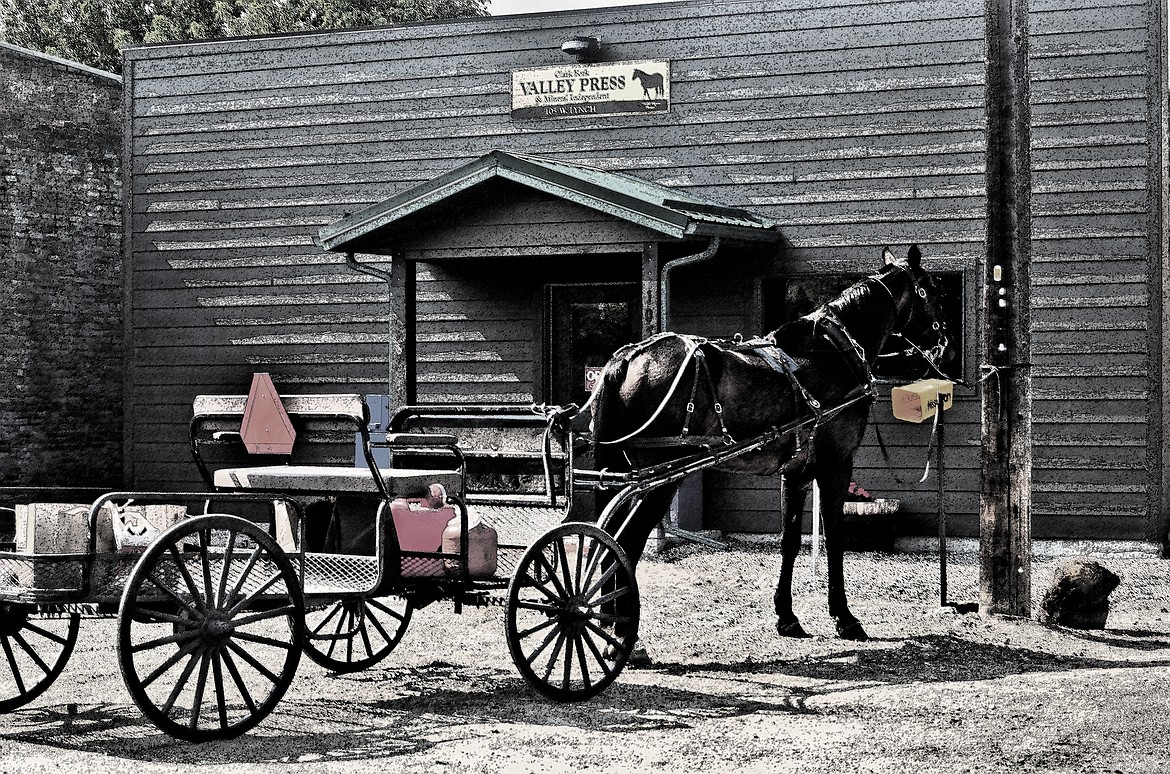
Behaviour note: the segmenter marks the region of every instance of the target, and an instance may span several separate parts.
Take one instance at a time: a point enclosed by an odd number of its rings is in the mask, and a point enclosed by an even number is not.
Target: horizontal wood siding
[[[1159,184],[1159,166],[1151,161],[1151,134],[1161,130],[1150,118],[1150,90],[1158,87],[1147,70],[1159,54],[1151,50],[1150,28],[1158,25],[1156,5],[1136,0],[1098,0],[1092,4],[1055,0],[1033,0],[1031,18],[1033,204],[1032,281],[1034,456],[1033,522],[1037,536],[1049,534],[1060,525],[1077,537],[1154,538],[1155,519],[1150,504],[1157,501],[1159,482],[1156,442],[1151,444],[1151,408],[1160,401],[1150,344],[1157,344],[1159,314],[1151,311],[1150,282],[1160,270],[1158,254],[1150,249],[1150,187]]]
[[[710,264],[676,272],[671,327],[714,336],[756,332],[758,275],[816,271],[847,274],[877,267],[882,246],[921,243],[928,267],[965,273],[966,378],[979,379],[975,330],[985,234],[984,25],[981,0],[697,0],[684,2],[333,33],[141,48],[129,51],[127,89],[132,89],[130,195],[133,343],[127,409],[133,480],[139,486],[163,486],[192,480],[182,441],[191,398],[198,392],[246,387],[252,370],[269,370],[282,389],[385,390],[389,341],[386,284],[346,271],[339,256],[323,255],[311,240],[318,227],[496,149],[537,153],[633,174],[774,217],[787,239],[764,266],[737,262],[727,246]],[[1147,55],[1150,19],[1144,2],[1033,0],[1035,212],[1036,535],[1096,533],[1102,516],[1112,537],[1140,537],[1153,484],[1146,461],[1151,384],[1149,279]],[[585,210],[514,192],[422,235],[410,255],[417,259],[419,398],[528,400],[539,388],[540,285],[545,281],[638,280],[638,233]],[[564,64],[559,43],[578,33],[599,36],[612,60],[669,59],[672,109],[665,114],[516,122],[509,117],[510,70]],[[979,468],[978,394],[960,387],[948,423],[948,509],[958,534],[975,534]],[[705,498],[708,526],[752,530],[776,525],[776,480],[709,475]],[[858,459],[857,480],[879,495],[901,497],[909,531],[933,532],[934,490],[896,484],[869,436]],[[893,422],[886,397],[874,408],[902,478],[917,478],[928,429]]]

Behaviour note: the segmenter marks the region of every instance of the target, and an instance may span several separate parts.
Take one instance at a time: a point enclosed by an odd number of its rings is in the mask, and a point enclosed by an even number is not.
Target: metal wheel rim
[[[640,605],[634,569],[625,553],[609,534],[591,524],[570,523],[555,527],[532,544],[523,556],[509,585],[505,623],[510,654],[520,674],[541,693],[559,701],[576,701],[592,697],[612,683],[625,666],[636,643]],[[618,603],[621,607],[615,611],[609,603]]]
[[[247,520],[215,514],[191,519],[167,531],[143,553],[126,584],[119,613],[119,660],[124,680],[136,704],[161,730],[182,740],[203,741],[235,737],[252,728],[272,711],[290,685],[298,663],[304,640],[304,605],[295,570],[285,554],[264,530]]]
[[[387,657],[400,641],[408,626],[413,610],[413,604],[405,597],[364,598],[333,600],[321,610],[306,612],[304,651],[309,658],[320,666],[338,673],[356,672],[372,666]]]
[[[19,605],[0,603],[0,698],[0,713],[10,712],[31,702],[47,690],[60,674],[71,655],[78,635],[80,616],[76,613],[57,619],[35,617],[34,611]]]

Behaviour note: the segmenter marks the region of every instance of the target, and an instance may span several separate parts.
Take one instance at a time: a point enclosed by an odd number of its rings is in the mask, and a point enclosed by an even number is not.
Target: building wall
[[[966,290],[965,378],[978,382],[977,332],[985,234],[984,9],[980,0],[786,0],[694,0],[678,3],[454,22],[329,34],[140,48],[128,53],[133,161],[130,196],[135,353],[130,371],[128,449],[139,486],[187,481],[182,425],[196,391],[243,388],[253,370],[269,370],[287,389],[340,388],[381,392],[385,382],[386,288],[315,249],[311,237],[320,226],[495,149],[543,154],[628,172],[776,218],[788,242],[762,274],[867,272],[879,264],[882,245],[921,244],[929,267],[963,274]],[[1037,479],[1036,536],[1148,537],[1162,518],[1150,505],[1161,486],[1154,450],[1160,383],[1147,364],[1162,332],[1150,303],[1150,273],[1156,270],[1151,155],[1158,126],[1149,113],[1161,36],[1156,2],[1104,0],[1093,4],[1034,0],[1033,31],[1036,209]],[[672,107],[670,113],[539,121],[510,118],[510,70],[565,64],[560,42],[583,33],[603,39],[609,60],[670,59]],[[979,480],[978,392],[961,386],[948,419],[947,506],[955,534],[976,535]],[[678,318],[688,329],[710,335],[747,316],[719,301],[753,302],[760,270],[743,275],[697,266],[690,287],[679,288]],[[709,526],[741,530],[774,529],[778,510],[775,480],[711,476],[707,488]],[[885,469],[871,436],[858,459],[858,481],[873,492],[902,498],[913,531],[933,532],[934,489],[898,485]],[[904,480],[925,461],[926,428],[894,424],[884,401],[874,409]],[[1114,368],[1132,377],[1116,404],[1107,381]],[[419,290],[435,289],[442,275],[420,274]],[[720,288],[716,298],[693,288]]]
[[[1064,0],[1033,0],[1031,17],[1033,238],[1032,291],[1034,430],[1033,521],[1037,538],[1061,535],[1091,536],[1121,534],[1160,540],[1166,521],[1160,510],[1162,422],[1159,410],[1162,387],[1159,368],[1164,331],[1161,325],[1161,121],[1159,64],[1165,45],[1159,26],[1159,3],[1123,2],[1075,3]]]
[[[122,422],[121,147],[122,94],[120,78],[0,43],[0,272],[4,293],[4,324],[0,328],[0,486],[120,486],[122,470]]]

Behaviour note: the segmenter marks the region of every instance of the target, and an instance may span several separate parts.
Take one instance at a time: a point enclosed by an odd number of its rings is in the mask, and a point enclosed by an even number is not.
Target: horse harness
[[[794,405],[798,416],[802,411],[801,403],[813,416],[813,423],[806,432],[794,431],[795,449],[791,458],[777,469],[786,474],[804,467],[810,461],[818,429],[826,412],[821,403],[802,382],[798,375],[800,364],[769,336],[744,340],[738,336],[731,340],[713,340],[684,334],[664,333],[654,338],[676,337],[682,341],[687,353],[673,384],[651,421],[657,416],[669,401],[690,359],[695,359],[695,368],[682,427],[676,438],[639,438],[635,444],[639,446],[708,445],[714,442],[730,445],[736,442],[727,427],[723,407],[703,349],[709,346],[727,352],[750,354],[758,358],[792,386]],[[872,401],[876,396],[876,384],[863,349],[833,313],[826,310],[814,318],[814,335],[822,335],[844,358],[858,380],[858,389]],[[721,435],[717,438],[691,435],[691,425],[701,382],[712,398],[712,407],[719,425]],[[624,440],[637,435],[648,426],[649,421],[642,427]]]

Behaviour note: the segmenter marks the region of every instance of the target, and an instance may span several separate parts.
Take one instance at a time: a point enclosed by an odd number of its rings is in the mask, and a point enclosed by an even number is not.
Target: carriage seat
[[[194,458],[207,485],[218,491],[260,490],[299,494],[340,494],[402,496],[420,496],[431,483],[440,483],[452,494],[464,493],[464,461],[454,436],[445,434],[399,433],[388,434],[385,441],[371,442],[368,428],[369,410],[362,396],[357,394],[281,395],[280,402],[296,435],[288,449],[280,449],[288,463],[276,465],[270,449],[253,455],[241,436],[241,426],[248,407],[248,395],[202,395],[195,397],[190,428],[190,443]],[[423,469],[406,467],[399,463],[409,452],[428,451],[432,464]],[[391,467],[378,467],[370,449],[383,446],[391,451]],[[360,434],[365,459],[353,460],[354,434]],[[435,452],[451,460],[450,468],[434,467]],[[386,493],[381,492],[380,481],[385,483]]]
[[[218,489],[255,489],[297,493],[379,494],[379,490],[370,470],[365,468],[319,465],[274,465],[253,467],[230,467],[214,470],[213,485]],[[431,483],[440,483],[450,492],[459,492],[462,481],[458,471],[446,470],[379,468],[391,494],[406,496],[421,496]]]

